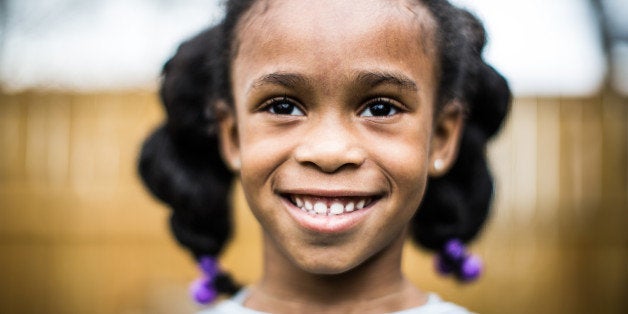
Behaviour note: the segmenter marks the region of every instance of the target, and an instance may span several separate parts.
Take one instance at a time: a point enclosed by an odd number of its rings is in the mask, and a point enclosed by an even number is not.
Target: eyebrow
[[[398,73],[379,71],[362,71],[357,73],[356,80],[358,84],[373,88],[382,85],[393,85],[416,93],[419,89],[416,83],[412,80],[404,75]],[[309,85],[311,80],[305,76],[300,74],[285,72],[278,72],[267,74],[255,80],[251,85],[251,89],[255,89],[267,84],[282,86],[288,88],[293,89],[299,86]]]
[[[259,87],[267,84],[283,86],[287,88],[295,88],[300,85],[305,85],[310,82],[305,76],[298,74],[290,73],[279,72],[275,73],[272,73],[265,75],[254,81],[252,85],[252,89],[259,88]]]
[[[372,72],[360,72],[357,76],[357,81],[372,88],[376,87],[380,85],[394,85],[399,87],[410,91],[417,92],[419,89],[416,83],[412,80],[404,75],[396,73],[388,72]]]

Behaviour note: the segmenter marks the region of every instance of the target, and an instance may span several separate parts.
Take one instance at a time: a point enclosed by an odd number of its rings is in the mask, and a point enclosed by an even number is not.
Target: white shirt
[[[439,296],[433,293],[429,293],[426,303],[420,306],[392,313],[390,314],[472,314],[468,310],[453,303],[443,301]],[[198,314],[269,314],[247,308],[242,305],[248,295],[248,289],[243,289],[230,299],[222,301],[202,311],[198,312]]]

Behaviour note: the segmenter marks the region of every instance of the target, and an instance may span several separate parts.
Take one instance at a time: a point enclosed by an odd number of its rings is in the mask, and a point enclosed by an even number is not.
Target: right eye
[[[263,108],[271,114],[282,115],[304,116],[305,115],[302,110],[298,107],[294,101],[286,97],[277,97],[279,98],[274,98],[267,101]]]

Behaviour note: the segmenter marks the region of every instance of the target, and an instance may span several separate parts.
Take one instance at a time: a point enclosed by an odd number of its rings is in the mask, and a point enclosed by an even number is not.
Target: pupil
[[[276,114],[291,114],[293,110],[293,105],[289,103],[277,103],[279,104],[275,104],[273,109]]]
[[[371,106],[370,110],[372,115],[375,116],[386,116],[390,114],[391,108],[389,105],[385,104],[375,104]]]

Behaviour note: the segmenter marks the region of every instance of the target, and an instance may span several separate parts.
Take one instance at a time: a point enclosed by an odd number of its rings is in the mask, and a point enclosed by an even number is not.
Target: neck
[[[321,313],[377,313],[398,311],[409,308],[418,306],[425,303],[426,296],[413,286],[403,275],[401,271],[401,260],[404,237],[401,237],[389,246],[353,269],[343,273],[330,275],[313,274],[300,269],[292,263],[271,244],[265,235],[264,275],[261,281],[252,288],[250,296],[245,303],[246,306],[261,311],[277,313],[312,312]]]

